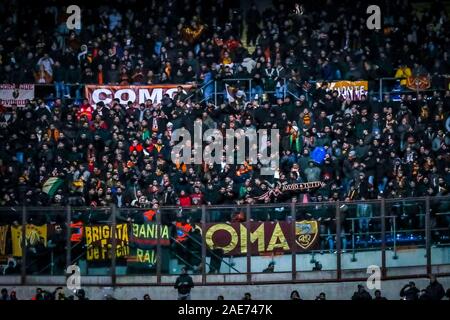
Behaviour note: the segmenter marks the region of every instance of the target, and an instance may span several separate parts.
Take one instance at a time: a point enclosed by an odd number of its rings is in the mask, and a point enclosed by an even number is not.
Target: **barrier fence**
[[[281,282],[342,281],[362,277],[369,266],[378,266],[384,279],[402,276],[418,276],[432,273],[447,275],[450,264],[450,197],[428,197],[405,199],[387,199],[359,202],[327,202],[302,204],[296,203],[242,206],[163,207],[158,209],[105,207],[99,208],[53,207],[31,208],[0,208],[0,284],[6,275],[20,277],[21,284],[27,284],[38,276],[66,276],[66,267],[77,264],[83,277],[106,277],[106,284],[115,285],[137,275],[137,284],[173,284],[171,275],[178,275],[183,266],[196,277],[196,282],[204,284],[222,283],[252,283],[272,281]]]
[[[306,100],[311,101],[311,96],[318,83],[323,83],[321,80],[304,82],[289,78],[283,78],[272,85],[268,85],[264,78],[260,81],[252,78],[225,78],[223,79],[216,79],[201,83],[193,83],[191,88],[187,92],[186,100],[191,99],[197,102],[210,102],[216,105],[234,99],[243,99],[247,101],[254,99],[262,101],[268,101],[274,103],[277,98],[285,99],[287,96],[297,100],[303,94]],[[350,81],[340,80],[326,81],[339,86],[346,96],[350,94],[359,95],[358,86],[354,83],[363,82],[367,82],[367,87],[362,93],[379,101],[382,101],[384,95],[389,95],[392,99],[397,100],[403,95],[409,94],[415,97],[420,94],[431,96],[434,91],[442,92],[450,89],[450,75],[434,75],[429,78],[429,87],[423,87],[409,88],[404,85],[400,85],[400,80],[392,77],[386,77],[373,80]],[[80,103],[85,96],[85,84],[64,84],[64,93],[69,93],[68,97],[59,90],[61,99],[68,101]],[[35,90],[35,97],[49,101],[54,101],[57,97],[58,92],[56,84],[34,84]],[[133,83],[122,87],[139,86],[144,86],[144,84]],[[239,90],[238,98],[235,96]]]

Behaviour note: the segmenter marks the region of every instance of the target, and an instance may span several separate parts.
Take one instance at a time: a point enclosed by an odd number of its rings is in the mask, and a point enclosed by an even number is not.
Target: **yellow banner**
[[[85,235],[87,248],[86,257],[88,261],[97,261],[106,260],[111,258],[112,240],[113,231],[111,225],[91,225],[85,227]],[[128,241],[128,224],[116,224],[116,258],[122,258],[128,256],[129,252]]]
[[[3,225],[5,226],[0,226],[0,256],[5,256],[6,254],[6,242],[9,226],[10,225]]]
[[[47,246],[47,225],[38,226],[30,224],[26,224],[26,244],[33,246],[42,238],[45,246]],[[22,226],[11,226],[12,246],[13,256],[18,257],[22,257],[22,245],[21,247],[22,239]]]

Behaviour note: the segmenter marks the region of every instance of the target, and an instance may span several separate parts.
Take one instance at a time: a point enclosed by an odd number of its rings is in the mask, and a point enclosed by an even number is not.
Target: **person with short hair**
[[[174,288],[178,290],[178,300],[191,300],[191,298],[190,294],[191,290],[194,286],[194,284],[191,276],[188,275],[186,266],[181,269],[181,275],[177,278],[175,283]]]

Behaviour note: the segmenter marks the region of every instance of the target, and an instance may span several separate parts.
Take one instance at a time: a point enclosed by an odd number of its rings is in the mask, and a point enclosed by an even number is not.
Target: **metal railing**
[[[421,270],[417,274],[425,275],[431,273],[433,268],[442,264],[450,267],[450,261],[434,263],[431,255],[450,249],[450,196],[402,199],[385,199],[366,201],[274,204],[245,206],[229,205],[182,208],[182,213],[179,206],[163,207],[156,211],[156,223],[161,225],[163,216],[167,214],[185,218],[194,217],[192,212],[202,212],[196,224],[203,231],[202,242],[187,236],[201,251],[192,250],[186,242],[180,246],[189,257],[194,258],[199,264],[195,265],[174,251],[161,245],[161,238],[157,238],[156,255],[156,268],[151,272],[145,272],[141,275],[158,277],[155,284],[169,284],[162,277],[177,274],[183,265],[196,270],[203,284],[215,283],[210,276],[228,275],[227,283],[254,283],[252,276],[262,272],[261,267],[269,258],[278,266],[274,274],[290,274],[287,279],[277,281],[297,282],[308,281],[301,278],[303,274],[314,272],[332,272],[331,281],[342,281],[350,279],[346,276],[350,270],[361,270],[373,261],[379,261],[384,279],[389,279],[391,270],[396,269],[395,276],[399,275],[399,267],[392,267],[401,262],[406,272],[409,267],[416,267]],[[43,208],[0,208],[0,225],[19,225],[23,235],[26,231],[26,225],[36,223],[37,219],[49,226],[63,225],[66,249],[57,256],[51,247],[44,250],[40,260],[30,253],[29,238],[21,237],[21,256],[15,257],[21,268],[12,274],[21,275],[21,283],[26,284],[30,276],[42,275],[65,276],[63,268],[73,264],[84,265],[83,276],[98,274],[111,277],[111,285],[116,285],[118,277],[124,276],[123,270],[127,270],[126,256],[116,257],[118,239],[113,231],[108,254],[110,258],[101,262],[101,268],[87,260],[86,253],[92,244],[85,244],[83,240],[75,243],[71,241],[72,233],[70,226],[77,219],[87,219],[85,226],[92,224],[108,225],[114,231],[119,223],[116,218],[122,210],[143,213],[147,208],[118,208],[114,206],[101,208],[77,208],[68,206]],[[239,222],[242,228],[246,228],[246,243],[245,252],[236,255],[218,254],[206,242],[205,230],[213,224],[229,226]],[[260,256],[267,253],[253,249],[255,227],[259,223],[274,225],[283,222],[291,226],[284,236],[291,249],[280,253],[271,252],[268,257]],[[301,251],[295,244],[298,235],[295,222],[306,220],[320,220],[317,235],[317,246]],[[163,270],[163,250],[169,253],[169,262],[178,266]],[[372,216],[360,216],[363,207],[372,206]],[[238,222],[230,221],[233,213],[243,212],[243,219]],[[258,222],[259,209],[269,214],[262,221]],[[219,269],[215,270],[208,258],[219,260]],[[329,260],[324,270],[317,268],[321,261]],[[408,260],[405,253],[409,250],[415,254],[415,258]],[[246,276],[246,280],[233,280],[233,276]],[[176,237],[170,236],[171,244],[177,244]],[[270,220],[271,212],[276,212],[276,218]],[[314,265],[317,269],[307,269],[309,264]],[[220,213],[219,218],[214,213]]]
[[[225,89],[225,84],[232,85],[237,88],[241,88],[245,93],[247,101],[254,99],[256,94],[260,100],[264,94],[270,97],[276,97],[284,99],[288,96],[298,99],[301,94],[304,94],[307,101],[310,101],[311,91],[302,93],[290,91],[287,85],[290,79],[289,77],[281,78],[279,81],[282,85],[275,90],[266,90],[264,83],[265,78],[263,77],[263,84],[260,88],[254,84],[255,80],[252,78],[232,78],[212,79],[205,83],[198,83],[188,94],[186,100],[192,99],[196,102],[200,103],[208,101],[212,102],[216,105],[221,103],[227,101],[227,95]],[[448,88],[450,75],[434,75],[430,77],[431,83],[430,88],[423,90],[412,90],[404,86],[400,86],[400,79],[392,77],[384,77],[369,81],[369,89],[367,95],[375,97],[381,102],[386,93],[395,99],[405,94],[411,94],[416,97],[419,94],[429,94],[435,91],[441,92],[450,89]],[[53,102],[56,98],[56,89],[55,84],[35,84],[35,97]],[[70,98],[67,98],[62,95],[62,99],[72,102],[78,101],[84,98],[84,83],[79,84],[65,84],[70,92]],[[322,82],[323,80],[318,79],[313,81],[307,81],[314,88],[317,82]],[[344,79],[338,79],[336,80],[330,80],[327,82],[344,81]],[[259,91],[254,91],[257,87]],[[363,81],[368,79],[359,79]]]

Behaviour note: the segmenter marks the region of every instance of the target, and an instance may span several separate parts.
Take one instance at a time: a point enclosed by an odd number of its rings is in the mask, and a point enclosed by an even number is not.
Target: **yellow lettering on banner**
[[[137,257],[139,262],[143,262],[143,254],[144,256],[143,252],[144,250],[138,248],[136,252]]]
[[[250,242],[251,244],[257,241],[258,247],[258,252],[264,252],[265,246],[265,244],[264,223],[261,223],[254,232],[250,232]],[[241,248],[241,253],[247,253],[247,229],[244,224],[241,223],[240,226]]]
[[[166,225],[162,227],[162,231],[161,238],[165,239],[169,239],[168,226],[167,227]]]
[[[151,264],[155,264],[156,262],[155,250],[149,250],[137,249],[137,258],[138,262]]]
[[[110,227],[107,225],[106,225],[102,227],[102,239],[106,239],[110,238]]]
[[[89,249],[87,249],[86,256],[87,260],[89,261],[93,259],[93,249],[91,248]]]
[[[133,231],[133,235],[134,237],[138,237],[139,230],[139,226],[138,224],[134,224],[132,225]]]
[[[139,237],[144,237],[145,239],[146,235],[144,225],[140,225],[139,230]]]
[[[91,227],[87,227],[86,226],[85,231],[86,244],[89,245],[92,243],[92,232]]]
[[[111,245],[107,243],[106,239],[104,240],[103,241],[102,239],[100,248],[101,252],[101,259],[104,260],[110,258],[110,253],[109,255]]]
[[[98,226],[92,226],[92,242],[95,242],[99,240],[98,230]]]
[[[98,260],[99,258],[99,252],[98,248],[93,248],[93,259]]]
[[[280,222],[277,222],[273,232],[266,251],[270,252],[274,250],[276,248],[281,248],[284,250],[288,250],[290,249],[286,239],[279,223]]]
[[[222,224],[216,224],[210,227],[207,231],[205,237],[206,235],[206,242],[209,248],[219,247],[213,242],[213,236],[215,232],[220,231],[225,231],[229,233],[231,238],[231,240],[229,244],[223,247],[224,253],[227,253],[235,249],[239,241],[239,239],[238,235],[236,231],[232,226],[225,224],[220,223]]]
[[[128,237],[127,224],[118,224],[116,227],[117,232],[116,237],[116,238],[121,240],[124,241],[128,242]]]

